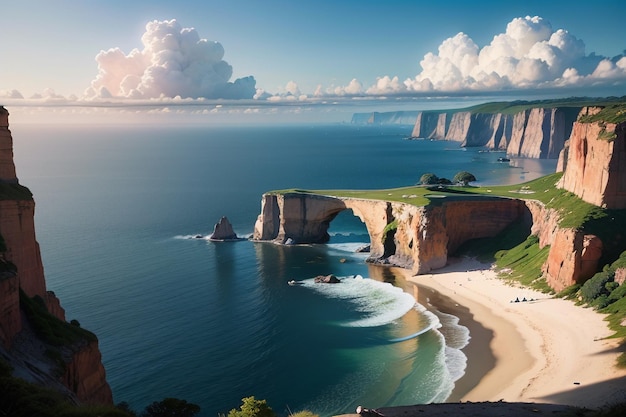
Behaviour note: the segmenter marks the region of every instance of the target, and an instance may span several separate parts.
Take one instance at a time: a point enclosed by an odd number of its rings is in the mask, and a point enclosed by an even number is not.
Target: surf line
[[[401,342],[415,338],[427,332],[428,331],[438,327],[440,323],[434,323],[422,329],[415,333],[403,337],[391,339],[389,341],[390,343],[394,343]]]

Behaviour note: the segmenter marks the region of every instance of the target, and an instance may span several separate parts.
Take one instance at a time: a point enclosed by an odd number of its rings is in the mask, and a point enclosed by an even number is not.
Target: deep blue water
[[[345,188],[358,189],[390,188],[415,184],[423,173],[430,172],[451,179],[457,171],[469,170],[484,184],[522,182],[554,170],[555,162],[515,161],[516,167],[496,162],[502,154],[463,150],[454,142],[406,141],[411,127],[368,127],[348,125],[236,126],[225,127],[151,126],[12,126],[17,173],[21,183],[32,190],[36,203],[36,227],[49,289],[58,293],[69,319],[75,319],[98,335],[108,378],[116,402],[126,401],[137,410],[165,397],[179,397],[202,406],[202,416],[213,416],[239,406],[243,397],[252,395],[266,400],[278,413],[306,408],[323,415],[352,412],[358,403],[371,407],[444,401],[463,371],[465,358],[458,349],[463,343],[445,347],[443,336],[434,327],[455,321],[424,311],[404,289],[407,284],[381,267],[368,266],[354,249],[369,239],[363,223],[346,211],[331,223],[331,242],[327,245],[286,247],[254,242],[215,243],[189,237],[198,234],[208,235],[221,216],[227,215],[239,236],[251,235],[264,191],[288,188],[321,189]],[[312,284],[313,276],[331,273],[343,278],[342,285],[326,287]],[[305,281],[302,286],[287,286],[290,279]],[[463,328],[455,333],[467,340]]]

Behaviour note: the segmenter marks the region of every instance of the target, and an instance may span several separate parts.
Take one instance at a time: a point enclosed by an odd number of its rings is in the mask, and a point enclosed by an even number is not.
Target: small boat
[[[501,157],[499,159],[498,157],[498,162],[510,162],[510,159],[509,158]]]
[[[302,285],[302,282],[297,281],[293,280],[289,280],[291,281],[288,281],[288,285],[293,286]]]

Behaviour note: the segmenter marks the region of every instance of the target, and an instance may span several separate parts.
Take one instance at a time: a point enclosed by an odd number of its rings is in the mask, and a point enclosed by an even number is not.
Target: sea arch
[[[472,239],[494,236],[513,222],[530,220],[529,212],[522,200],[480,196],[457,198],[443,198],[436,204],[420,206],[402,202],[332,196],[305,192],[265,193],[262,198],[261,213],[256,220],[253,240],[270,241],[283,244],[326,243],[329,239],[328,231],[330,223],[340,212],[349,209],[365,224],[370,238],[370,252],[369,261],[408,268],[418,275],[446,265],[448,253],[454,253],[462,243]]]
[[[331,196],[301,192],[290,192],[278,194],[271,193],[263,195],[261,203],[261,213],[256,220],[253,240],[272,241],[278,243],[326,243],[329,239],[328,229],[332,220],[342,211],[349,210],[364,223],[370,238],[370,257],[378,257],[384,254],[383,235],[386,226],[393,221],[391,203],[386,201]]]

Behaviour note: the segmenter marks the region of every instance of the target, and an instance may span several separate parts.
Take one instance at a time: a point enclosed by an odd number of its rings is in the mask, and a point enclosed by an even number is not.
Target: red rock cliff
[[[575,194],[584,200],[597,206],[613,209],[626,209],[626,123],[617,124],[601,122],[587,123],[575,122],[567,146],[564,150],[559,167],[565,172],[558,186]],[[599,108],[586,108],[581,111],[581,116],[598,113]]]
[[[4,107],[0,107],[0,186],[2,190],[0,201],[0,235],[3,241],[0,257],[0,339],[3,355],[16,369],[14,374],[27,376],[38,374],[32,369],[20,370],[18,366],[33,367],[32,363],[44,363],[51,360],[44,355],[28,360],[18,359],[31,354],[17,351],[27,344],[23,340],[37,337],[23,322],[20,301],[20,289],[29,297],[40,297],[44,302],[48,310],[56,319],[65,321],[65,313],[54,293],[47,291],[40,251],[35,232],[34,217],[35,203],[29,190],[18,183],[13,160],[12,137],[9,127],[8,113]],[[81,402],[112,404],[112,394],[107,382],[97,343],[97,340],[72,349],[66,366],[67,372],[63,379],[72,394]],[[32,382],[42,381],[41,377],[33,377]],[[14,347],[14,342],[19,336],[21,341]],[[33,343],[45,345],[45,341],[33,341]],[[50,369],[41,369],[39,373],[47,373]]]

